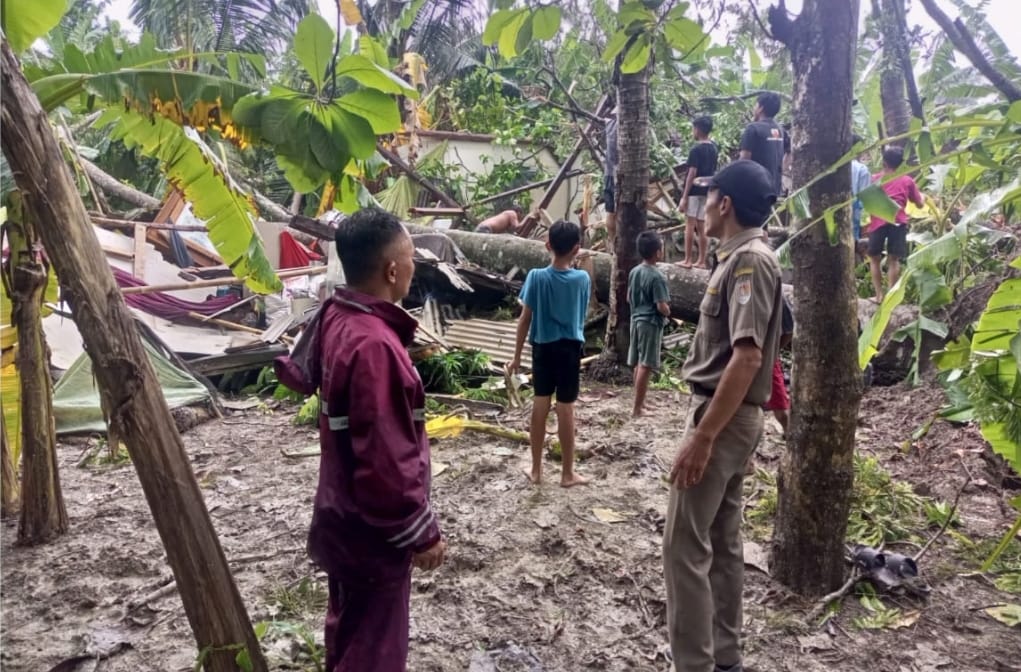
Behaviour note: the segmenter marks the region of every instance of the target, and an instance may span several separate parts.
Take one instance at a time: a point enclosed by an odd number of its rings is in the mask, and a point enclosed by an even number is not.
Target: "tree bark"
[[[0,517],[5,518],[17,512],[19,504],[19,486],[17,474],[17,466],[14,462],[13,452],[9,444],[6,425],[5,416],[0,411],[0,461],[2,461],[2,481],[0,481]]]
[[[37,237],[31,214],[23,205],[20,195],[13,193],[10,202],[10,253],[8,273],[12,306],[12,323],[18,334],[16,361],[20,383],[21,436],[23,470],[21,488],[22,502],[18,533],[18,542],[27,546],[42,543],[67,532],[68,520],[60,488],[56,449],[56,439],[52,408],[52,383],[47,366],[48,358],[41,312],[48,273],[37,248]]]
[[[115,197],[134,206],[148,210],[158,210],[161,206],[160,200],[152,196],[123,183],[107,173],[85,158],[81,158],[81,163],[88,176],[96,186],[109,196]]]
[[[446,230],[442,232],[454,242],[470,262],[492,273],[505,274],[516,267],[521,273],[548,265],[551,259],[543,241],[519,238],[511,235],[497,235],[455,230]],[[671,317],[690,322],[697,321],[709,274],[703,270],[683,268],[675,264],[662,263],[657,266],[666,276],[670,297]],[[593,261],[593,292],[598,300],[605,303],[609,301],[613,256],[603,252],[583,250]],[[290,227],[301,226],[301,231],[313,233],[321,238],[332,240],[333,230],[321,222],[314,228],[308,224],[309,218],[303,218],[299,221],[292,219]],[[890,322],[889,333],[910,322],[915,316],[914,308],[901,305],[895,310]],[[857,302],[859,318],[863,324],[869,320],[877,307],[870,301],[862,299]],[[438,229],[413,225],[406,225],[412,234],[436,234]],[[785,293],[793,297],[793,287],[785,284]]]
[[[1011,103],[1021,100],[1021,88],[993,66],[982,52],[965,26],[959,19],[954,23],[938,6],[933,0],[921,0],[922,5],[930,16],[946,34],[956,49],[967,57],[974,67],[979,70]]]
[[[880,74],[880,93],[886,134],[891,137],[907,133],[910,129],[911,113],[905,91],[905,74],[901,58],[902,49],[907,49],[906,41],[898,16],[904,12],[903,0],[881,0],[880,26],[883,39],[883,55]],[[904,139],[894,143],[902,147],[907,143]]]
[[[818,224],[792,241],[793,283],[798,324],[793,345],[793,412],[786,453],[778,477],[778,511],[773,542],[773,575],[801,594],[818,595],[830,592],[844,582],[844,539],[850,506],[855,432],[863,377],[857,363],[856,298],[850,210],[844,207],[836,213],[838,244],[831,244],[824,224]],[[859,2],[855,0],[807,0],[799,17],[773,33],[787,35],[795,77],[793,132],[794,184],[800,186],[825,170],[851,149],[851,110]],[[808,189],[811,217],[850,196],[850,167],[845,166]],[[783,23],[780,13],[771,12],[771,22]]]
[[[619,163],[616,176],[616,233],[613,243],[614,259],[610,277],[609,298],[609,314],[604,342],[604,357],[621,365],[626,364],[630,338],[630,308],[627,301],[628,278],[631,270],[641,262],[636,245],[638,235],[647,228],[647,195],[650,176],[649,129],[649,82],[652,60],[642,70],[633,74],[621,74],[617,94]]]
[[[252,189],[252,194],[259,208],[265,215],[267,220],[286,221],[291,218],[291,213],[287,209],[276,203],[266,196],[257,190]]]
[[[183,446],[131,316],[124,303],[52,133],[48,119],[22,73],[18,62],[4,39],[0,71],[0,117],[5,133],[3,150],[32,216],[47,225],[38,232],[62,282],[76,323],[92,359],[97,383],[135,466],[181,594],[183,605],[207,670],[225,672],[238,670],[235,658],[240,648],[247,648],[255,672],[265,672],[267,666],[209,516]]]

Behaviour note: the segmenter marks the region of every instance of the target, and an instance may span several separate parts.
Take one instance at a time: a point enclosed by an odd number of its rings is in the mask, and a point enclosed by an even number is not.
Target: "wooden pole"
[[[481,205],[519,194],[530,190],[546,187],[552,183],[554,178],[529,183],[476,201],[471,205],[476,206]],[[584,171],[576,169],[569,172],[565,179],[568,179],[581,175]]]
[[[228,277],[160,285],[147,285],[121,288],[121,294],[125,295],[175,291],[238,284],[242,281],[232,276]],[[278,278],[285,279],[295,277],[319,275],[326,272],[327,266],[312,266],[294,269],[289,269],[277,272]]]
[[[52,132],[49,121],[5,38],[0,49],[0,121],[4,130],[3,150],[31,214],[40,222],[39,235],[63,285],[76,324],[92,360],[94,375],[117,436],[126,444],[143,489],[179,589],[184,608],[207,672],[236,672],[238,651],[245,648],[253,672],[267,672],[267,665],[209,515],[182,442],[128,308],[121,297],[84,206]]]
[[[377,144],[376,150],[388,161],[436,197],[441,202],[445,205],[452,208],[462,208],[460,204],[441,190],[426,178],[422,176],[395,153],[388,150],[380,144]]]
[[[151,229],[186,232],[207,232],[208,230],[205,226],[189,225],[184,225],[180,226],[172,224],[118,219],[94,215],[90,214],[90,219],[93,224],[105,229],[118,229],[133,230],[136,225],[142,225]]]
[[[533,213],[527,216],[518,230],[517,235],[523,237],[529,236],[534,229],[538,222],[538,216],[534,212],[548,208],[561,185],[567,178],[575,161],[587,143],[586,137],[595,127],[595,122],[590,122],[576,143],[571,153],[561,166],[557,174],[551,182],[539,203],[533,209]],[[596,116],[600,116],[604,111],[609,99],[604,96],[596,107]]]

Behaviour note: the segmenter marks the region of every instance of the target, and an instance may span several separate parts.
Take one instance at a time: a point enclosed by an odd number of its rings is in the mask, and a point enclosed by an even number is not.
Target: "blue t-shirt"
[[[531,270],[527,275],[519,297],[522,302],[532,310],[533,316],[529,332],[529,342],[535,344],[552,342],[563,339],[584,341],[584,326],[590,295],[590,278],[586,272],[574,269],[560,270],[551,265],[544,268]]]

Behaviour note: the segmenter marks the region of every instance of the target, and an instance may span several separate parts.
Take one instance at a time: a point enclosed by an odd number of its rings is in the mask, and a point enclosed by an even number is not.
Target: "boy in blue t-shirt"
[[[519,298],[523,306],[517,329],[514,358],[508,367],[513,375],[520,366],[520,358],[526,337],[532,345],[534,399],[530,427],[530,440],[532,457],[531,482],[540,484],[542,475],[542,451],[545,438],[546,421],[552,404],[552,395],[556,392],[558,431],[562,452],[562,488],[585,484],[589,480],[574,473],[575,428],[574,405],[579,393],[580,363],[584,341],[584,326],[590,295],[590,279],[587,273],[571,267],[580,249],[581,231],[577,224],[559,219],[551,226],[546,245],[553,257],[550,266],[528,272]]]

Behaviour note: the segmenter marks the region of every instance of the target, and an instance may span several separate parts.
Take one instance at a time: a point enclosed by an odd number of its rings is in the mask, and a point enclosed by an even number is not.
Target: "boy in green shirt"
[[[655,264],[662,259],[663,245],[658,232],[644,231],[637,238],[637,249],[644,262],[630,271],[628,286],[628,302],[631,310],[630,341],[628,364],[634,367],[635,394],[633,412],[635,418],[641,416],[651,374],[660,368],[660,353],[663,328],[670,313],[669,294],[665,277]]]

